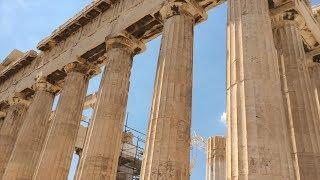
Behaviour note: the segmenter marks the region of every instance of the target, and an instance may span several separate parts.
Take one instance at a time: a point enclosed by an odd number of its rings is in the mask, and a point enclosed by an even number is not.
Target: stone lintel
[[[62,25],[57,29],[48,37],[42,40],[37,46],[38,49],[43,51],[47,51],[54,47],[62,39],[64,39],[71,35],[72,33],[73,32],[82,27],[86,25],[86,23],[93,19],[97,15],[109,10],[111,6],[112,6],[120,0],[94,0],[92,3],[85,7],[82,11],[78,13],[72,18]],[[225,0],[204,0],[200,1],[198,6],[204,9],[205,11],[217,6],[225,2]],[[195,1],[193,0],[184,0],[187,2],[191,2],[192,5]]]
[[[47,78],[41,75],[40,75],[36,78],[36,82],[33,86],[32,84],[32,89],[36,91],[44,91],[49,92],[55,94],[60,91],[61,88],[53,84],[52,84],[45,79]]]
[[[11,106],[20,104],[21,105],[28,107],[29,106],[31,102],[30,101],[26,99],[25,95],[21,93],[15,93],[15,95],[8,100],[8,104]]]
[[[67,39],[66,38],[73,33],[71,32],[76,30],[82,27],[97,16],[97,14],[100,14],[105,11],[109,9],[111,5],[115,3],[115,0],[96,0],[87,6],[80,12],[70,19],[56,30],[54,31],[53,32],[51,36],[46,38],[40,42],[37,46],[38,49],[44,51],[50,50],[53,47],[59,42],[63,39]],[[69,32],[67,36],[65,34],[66,31]]]
[[[32,70],[28,69],[22,77],[18,77],[17,73],[12,75],[14,80],[11,84],[14,85],[9,85],[5,83],[1,85],[0,101],[7,100],[11,95],[13,91],[20,92],[30,88],[35,83],[34,78],[41,72],[47,77],[56,71],[61,69],[66,65],[74,61],[79,56],[83,57],[92,50],[96,48],[104,52],[100,55],[95,53],[95,56],[99,56],[103,59],[105,59],[102,55],[105,51],[105,40],[104,38],[112,33],[118,33],[126,30],[126,28],[131,27],[141,20],[159,13],[158,13],[166,0],[146,1],[140,2],[140,0],[135,0],[133,4],[137,4],[128,10],[127,6],[131,6],[130,3],[123,3],[127,5],[124,8],[120,8],[120,2],[125,0],[118,0],[119,2],[114,5],[114,7],[105,11],[111,11],[115,10],[115,16],[108,17],[109,12],[106,12],[101,15],[102,18],[97,17],[91,21],[94,23],[100,23],[100,26],[89,30],[90,37],[85,34],[86,38],[80,38],[70,45],[65,47],[63,51],[59,50],[59,47],[54,42],[53,38],[58,37],[58,36],[53,35],[64,28],[59,28],[48,38],[41,43],[44,47],[47,41],[48,42],[54,45],[48,49],[52,49],[52,54],[49,52],[45,52],[40,57],[39,55],[37,61],[44,61],[49,63],[41,64]],[[155,29],[151,27],[147,30],[148,32],[141,37],[136,36],[138,39],[142,39],[143,42],[147,42],[160,35],[162,28]],[[223,3],[226,0],[215,1],[217,0],[203,0],[199,2],[200,6],[207,11]],[[78,35],[82,37],[81,30],[66,40],[71,42]],[[88,29],[91,23],[89,23],[81,28]],[[95,61],[100,57],[94,57]],[[98,62],[103,64],[103,61]],[[86,56],[86,58],[90,56]]]
[[[274,2],[273,6],[270,10],[271,16],[274,16],[293,9],[295,8],[295,2],[291,0],[289,1],[284,2],[286,3],[275,1],[277,0],[272,1]]]
[[[2,64],[3,66],[0,70],[0,80],[5,80],[9,77],[13,75],[21,69],[29,64],[34,60],[37,58],[38,54],[36,51],[31,50],[27,52],[22,55],[20,53],[22,52],[15,50],[17,51],[13,51],[6,59],[6,61]]]

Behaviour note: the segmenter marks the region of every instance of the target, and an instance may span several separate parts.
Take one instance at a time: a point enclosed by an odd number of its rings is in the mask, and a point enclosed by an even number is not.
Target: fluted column
[[[54,98],[54,93],[57,92],[57,88],[51,84],[45,81],[44,78],[39,78],[37,83],[33,87],[35,94],[32,102],[26,114],[25,119],[18,136],[11,156],[3,177],[3,179],[9,180],[22,179],[31,179],[35,171],[46,136],[48,128],[49,118],[51,113],[52,105]]]
[[[9,102],[10,107],[8,109],[7,115],[4,121],[4,123],[0,131],[0,180],[3,175],[7,165],[16,141],[18,134],[23,123],[24,122],[25,114],[29,104],[29,102],[22,97],[23,96],[19,94],[19,95],[13,97]]]
[[[318,159],[320,158],[319,149],[319,123],[318,125],[319,117],[317,111],[315,99],[313,98],[312,87],[307,65],[307,61],[300,32],[296,21],[294,21],[296,15],[293,13],[286,13],[274,19],[274,21],[276,42],[279,55],[279,61],[280,73],[282,81],[282,89],[286,115],[292,141],[292,150],[295,172],[297,179],[318,179],[320,178],[317,174],[318,164]]]
[[[285,120],[278,63],[277,54],[274,44],[271,23],[268,6],[268,0],[228,0],[228,37],[227,80],[227,146],[226,150],[227,154],[227,179],[257,179],[262,180],[279,179],[293,179],[292,163],[291,161],[287,133],[285,126]]]
[[[320,117],[320,78],[320,65],[318,61],[313,63],[311,59],[306,59],[309,61],[308,66],[309,74],[311,81],[312,87],[311,92],[312,90],[312,97],[315,102],[316,105],[313,105],[317,114],[318,114],[318,117]],[[317,161],[316,163],[320,164],[320,118],[316,118],[315,125],[315,130],[318,131],[317,137],[318,143],[318,150],[317,157],[318,155]],[[318,167],[317,169],[317,174],[319,178],[320,176],[320,170]],[[311,57],[306,57],[309,58]]]
[[[99,91],[94,113],[93,118],[88,131],[88,138],[86,141],[77,175],[77,179],[87,180],[88,179],[93,179],[97,180],[101,179],[115,180],[117,172],[118,163],[121,147],[121,141],[128,95],[130,77],[133,58],[134,55],[143,48],[142,43],[126,36],[120,35],[122,36],[111,37],[106,40],[107,51],[105,55],[106,59],[106,65]]]
[[[207,168],[206,179],[209,180],[225,180],[226,178],[226,170],[225,172],[226,166],[226,161],[225,157],[226,153],[225,148],[226,150],[226,139],[223,137],[219,136],[215,136],[208,139],[207,144]]]
[[[46,179],[67,179],[72,158],[73,153],[75,149],[75,144],[82,117],[83,106],[86,95],[89,79],[88,75],[94,74],[94,71],[98,71],[98,68],[93,67],[93,66],[82,61],[78,61],[68,65],[64,68],[67,74],[60,94],[60,98],[53,120],[52,128],[50,129],[48,138],[41,156],[41,161],[38,165],[38,168],[33,178],[41,180]]]
[[[320,114],[320,63],[316,62],[312,62],[312,61],[313,60],[309,59],[308,68],[312,84],[313,92],[314,96],[317,106],[318,111]]]
[[[148,180],[158,179],[173,180],[180,179],[186,180],[190,178],[190,139],[191,117],[192,95],[192,81],[193,59],[193,37],[194,33],[193,29],[195,24],[195,17],[193,13],[196,9],[188,3],[173,1],[175,2],[165,4],[161,11],[164,27],[162,37],[160,53],[159,57],[151,112],[147,140],[141,174],[141,180]]]

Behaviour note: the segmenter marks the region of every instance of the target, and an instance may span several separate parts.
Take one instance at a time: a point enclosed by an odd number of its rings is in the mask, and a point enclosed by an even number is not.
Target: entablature
[[[50,50],[51,48],[67,38],[68,37],[82,27],[86,25],[91,21],[104,12],[110,8],[112,4],[114,4],[116,0],[97,0],[99,1],[94,1],[83,9],[83,10],[78,13],[57,29],[53,31],[51,35],[40,42],[37,47],[39,50],[44,51]]]
[[[15,59],[11,61],[10,62],[10,63],[6,65],[5,64],[6,62],[5,60],[3,64],[6,66],[4,66],[2,67],[0,73],[0,83],[1,83],[7,79],[9,77],[13,75],[21,69],[25,67],[30,64],[33,60],[37,58],[38,54],[36,51],[31,50],[22,55],[22,57]]]
[[[305,52],[309,52],[320,47],[320,28],[319,23],[315,17],[309,0],[273,0],[270,7],[271,7],[271,15],[274,16],[287,12],[292,12],[296,14],[296,16],[295,21],[297,21],[305,47]]]
[[[102,58],[106,50],[105,38],[110,35],[115,34],[128,34],[140,41],[146,43],[161,34],[163,25],[158,15],[166,0],[99,0],[95,1],[52,33],[52,35],[39,43],[38,48],[43,51],[33,59],[37,59],[19,71],[11,71],[11,76],[4,76],[0,73],[4,78],[4,82],[0,82],[0,103],[11,96],[15,92],[25,92],[28,94],[32,94],[31,86],[35,83],[35,78],[40,74],[47,77],[50,82],[54,83],[58,81],[62,81],[66,74],[63,69],[66,65],[75,61],[80,58],[85,59],[95,65],[101,66],[103,62]],[[198,5],[206,11],[223,3],[226,0],[184,0],[187,2],[198,3]]]

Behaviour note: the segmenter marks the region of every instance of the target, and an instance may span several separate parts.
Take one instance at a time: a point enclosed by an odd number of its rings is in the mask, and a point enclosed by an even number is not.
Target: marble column
[[[76,178],[85,180],[89,179],[93,179],[97,180],[101,179],[115,180],[117,172],[118,163],[121,147],[121,141],[128,96],[130,75],[134,55],[144,48],[142,43],[139,41],[124,35],[120,35],[106,39],[107,51],[105,55],[106,59],[106,65],[99,91],[94,113],[93,118],[88,131],[88,138],[86,141]]]
[[[309,74],[311,81],[312,87],[311,92],[312,90],[312,97],[315,102],[313,106],[314,107],[316,112],[318,115],[318,117],[320,117],[320,75],[320,65],[318,61],[313,63],[311,59],[308,59],[309,63],[307,63],[308,65]],[[318,118],[317,118],[315,122],[315,130],[318,131],[317,137],[318,143],[318,151],[317,156],[318,154],[317,163],[320,164],[320,122],[320,118]],[[320,179],[320,170],[318,167],[317,169],[317,174]],[[311,57],[306,57],[309,58]]]
[[[317,105],[318,112],[320,113],[320,63],[316,62],[312,62],[311,58],[310,60],[309,58],[308,68],[312,85],[314,97]]]
[[[206,179],[209,180],[225,180],[226,178],[226,170],[225,172],[226,166],[226,161],[225,157],[226,153],[226,140],[224,137],[218,136],[214,136],[216,137],[210,137],[207,142],[207,168]]]
[[[288,133],[285,127],[285,117],[281,89],[277,52],[275,48],[268,4],[268,0],[228,0],[228,28],[227,33],[228,37],[227,79],[227,140],[226,155],[227,167],[226,171],[228,180],[237,179],[257,179],[262,180],[279,179],[283,180],[288,179],[294,179],[290,154],[290,147],[288,141]]]
[[[18,136],[11,156],[3,177],[3,179],[9,180],[18,179],[31,179],[35,171],[40,155],[46,136],[48,129],[48,125],[55,93],[57,92],[57,88],[51,84],[45,81],[45,80],[42,76],[33,87],[35,91],[34,97],[32,102],[26,114],[24,122],[21,128]]]
[[[192,13],[189,3],[178,2],[166,3],[161,11],[164,27],[162,37],[160,53],[159,57],[152,105],[147,140],[141,174],[141,179],[146,180],[159,179],[172,180],[181,179],[186,180],[190,178],[190,137],[191,119],[192,97],[192,81],[193,59],[193,37],[194,33],[195,17]]]
[[[19,94],[19,95],[15,96],[9,100],[9,105],[10,105],[8,109],[6,119],[5,117],[4,123],[0,131],[0,180],[3,175],[7,165],[16,141],[18,134],[23,123],[24,122],[25,114],[27,110],[29,103],[27,100],[25,100],[23,96]]]
[[[82,115],[83,107],[89,80],[89,75],[95,74],[93,73],[99,69],[82,61],[78,61],[68,65],[64,68],[67,74],[60,95],[60,99],[56,109],[52,124],[43,152],[41,156],[41,160],[34,175],[34,179],[44,180],[45,179],[67,179],[72,158],[75,149],[75,145]]]
[[[319,116],[317,112],[316,103],[312,91],[312,86],[307,65],[307,61],[300,32],[296,21],[294,20],[296,15],[293,13],[286,13],[277,17],[276,17],[273,23],[275,28],[274,32],[279,56],[279,64],[282,83],[282,90],[288,127],[292,141],[291,143],[292,147],[293,160],[297,179],[320,179],[319,172],[317,172],[318,166],[318,162],[320,157],[319,150]]]

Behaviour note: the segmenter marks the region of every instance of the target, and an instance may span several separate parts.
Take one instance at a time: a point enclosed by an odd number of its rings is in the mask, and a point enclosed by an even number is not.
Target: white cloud
[[[223,112],[220,118],[220,122],[224,124],[226,124],[226,112]]]

